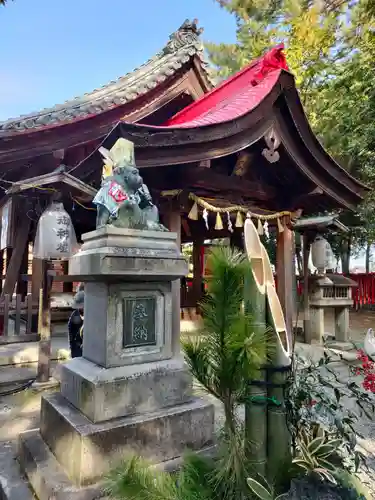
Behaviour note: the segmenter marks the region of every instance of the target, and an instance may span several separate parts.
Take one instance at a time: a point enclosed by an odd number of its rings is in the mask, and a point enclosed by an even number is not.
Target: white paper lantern
[[[57,202],[53,202],[43,213],[39,219],[33,249],[33,256],[40,259],[57,259],[66,260],[77,251],[78,248],[76,236],[73,224],[69,215],[65,210],[62,203]]]
[[[312,244],[311,249],[311,253],[313,265],[317,268],[319,273],[324,273],[325,269],[332,267],[333,253],[331,247],[327,240],[321,236],[317,236]]]

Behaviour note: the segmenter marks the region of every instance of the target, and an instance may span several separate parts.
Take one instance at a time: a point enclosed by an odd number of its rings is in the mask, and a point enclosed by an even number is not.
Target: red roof
[[[268,52],[262,57],[252,62],[240,71],[175,115],[163,125],[169,127],[190,128],[219,123],[236,119],[254,109],[270,92],[276,83],[282,70],[289,70],[283,51],[284,45],[279,45]]]

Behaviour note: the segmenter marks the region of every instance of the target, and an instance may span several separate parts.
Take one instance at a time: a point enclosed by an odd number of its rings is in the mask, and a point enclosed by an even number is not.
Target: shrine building
[[[29,283],[33,301],[37,304],[42,277],[38,260],[29,258],[38,219],[54,192],[59,192],[75,226],[77,237],[95,228],[95,211],[92,200],[100,184],[103,165],[99,147],[111,148],[119,137],[125,138],[135,143],[135,160],[161,214],[162,223],[180,235],[180,242],[193,242],[194,279],[188,305],[194,305],[202,296],[202,246],[206,240],[229,237],[232,244],[242,247],[243,219],[251,216],[261,234],[269,226],[277,235],[276,275],[278,292],[288,327],[292,328],[294,267],[293,228],[298,217],[343,209],[354,210],[366,194],[367,188],[344,170],[324,149],[312,130],[304,112],[293,75],[289,70],[282,46],[277,46],[216,87],[204,56],[204,48],[196,21],[186,21],[170,38],[164,48],[140,67],[105,86],[60,105],[0,123],[0,185],[3,189],[0,204],[2,221],[0,247],[3,266],[2,296],[15,292],[26,295]],[[65,277],[55,282],[55,290],[71,293],[73,284]],[[63,264],[60,272],[67,274],[67,266]]]

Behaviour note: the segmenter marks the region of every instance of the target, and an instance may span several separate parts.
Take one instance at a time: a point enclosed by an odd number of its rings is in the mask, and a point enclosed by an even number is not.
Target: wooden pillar
[[[31,291],[33,303],[37,304],[39,300],[40,289],[41,290],[43,286],[43,260],[33,257],[32,262],[32,270]]]
[[[29,250],[29,246],[27,242],[21,262],[20,270],[17,282],[17,294],[21,294],[23,299],[25,298],[28,292],[28,282],[26,279],[22,279],[22,275],[27,275],[28,273],[28,266]]]
[[[32,321],[32,333],[41,333],[38,330],[38,308],[40,295],[40,291],[43,287],[43,279],[44,273],[43,264],[43,260],[33,257],[32,262],[32,270],[31,289],[33,310]]]
[[[276,267],[277,283],[277,291],[284,314],[290,345],[293,346],[293,280],[295,279],[295,275],[293,257],[293,232],[285,223],[283,232],[278,232],[277,237]]]
[[[172,282],[172,351],[174,356],[178,356],[180,353],[180,324],[181,320],[180,293],[181,286],[180,279],[179,279]],[[166,217],[166,225],[171,232],[177,233],[177,242],[180,249],[181,245],[181,214],[178,206],[171,208]]]
[[[303,299],[304,319],[303,323],[304,327],[304,338],[305,342],[311,344],[312,340],[311,327],[310,311],[309,300],[309,270],[308,266],[310,247],[310,241],[307,233],[303,233]]]
[[[48,382],[50,377],[51,357],[51,306],[50,299],[53,279],[51,262],[46,260],[41,260],[42,274],[42,291],[41,298],[42,302],[40,310],[41,311],[40,324],[40,330],[38,333],[40,334],[38,360],[37,381],[41,383]]]
[[[3,260],[4,266],[4,274],[7,275],[7,274],[13,251],[13,249],[11,248],[6,248],[3,250],[3,254],[4,262]]]
[[[73,282],[63,282],[63,292],[68,293],[74,292],[73,291]],[[69,273],[69,261],[67,260],[62,262],[62,267],[64,276],[67,276]]]
[[[4,264],[5,256],[5,252],[4,250],[0,250],[0,268],[2,277],[4,274],[5,276],[5,269]],[[0,283],[0,294],[2,291],[4,280],[5,279],[1,278]]]
[[[195,304],[197,306],[201,299],[203,294],[203,287],[202,264],[202,248],[203,240],[198,239],[193,242],[193,281],[192,285]]]
[[[17,221],[17,231],[14,238],[14,248],[11,254],[7,248],[7,269],[5,281],[3,286],[2,295],[8,294],[11,295],[13,294],[20,276],[22,263],[28,248],[29,234],[31,223],[31,219],[25,216]]]

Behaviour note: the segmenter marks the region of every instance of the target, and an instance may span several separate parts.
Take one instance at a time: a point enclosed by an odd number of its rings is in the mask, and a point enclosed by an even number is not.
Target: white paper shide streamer
[[[206,229],[209,230],[208,219],[208,212],[206,208],[204,208],[202,215],[203,218],[205,222]]]

